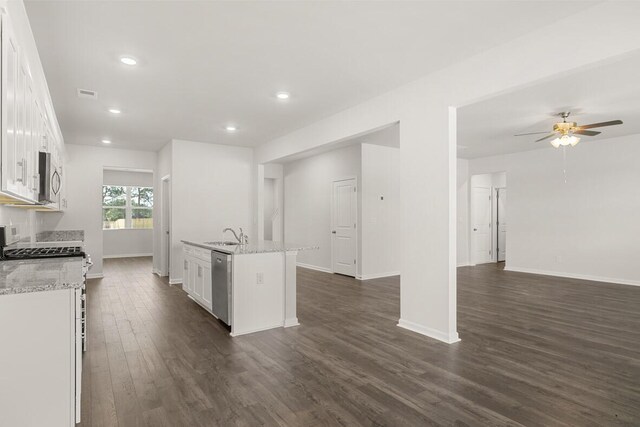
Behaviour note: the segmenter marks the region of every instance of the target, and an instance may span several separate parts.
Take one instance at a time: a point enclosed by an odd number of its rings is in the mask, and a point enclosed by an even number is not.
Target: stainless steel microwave
[[[46,152],[39,152],[38,172],[39,174],[39,186],[38,201],[41,203],[51,203],[54,196],[57,195],[60,190],[61,183],[61,179],[58,171],[54,169],[52,171],[51,160],[51,154]]]

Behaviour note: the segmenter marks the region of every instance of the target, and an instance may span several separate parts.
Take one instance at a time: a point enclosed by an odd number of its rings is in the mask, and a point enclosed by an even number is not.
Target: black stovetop
[[[71,257],[84,257],[85,255],[82,247],[30,247],[28,248],[24,248],[4,249],[2,259],[7,260],[35,259],[46,258]]]

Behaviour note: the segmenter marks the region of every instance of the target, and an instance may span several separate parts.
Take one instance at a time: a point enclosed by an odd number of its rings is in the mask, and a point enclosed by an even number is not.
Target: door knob
[[[336,234],[336,231],[334,230],[333,229],[332,234]]]
[[[473,231],[477,231],[477,228],[474,228]]]

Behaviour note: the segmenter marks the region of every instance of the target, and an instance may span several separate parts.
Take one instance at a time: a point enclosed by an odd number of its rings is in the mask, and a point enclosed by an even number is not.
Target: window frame
[[[119,206],[114,206],[104,205],[104,191],[102,198],[102,213],[101,211],[103,225],[102,230],[105,231],[128,230],[153,230],[155,224],[148,228],[136,228],[132,227],[133,213],[134,210],[146,210],[151,212],[151,218],[153,221],[153,211],[155,200],[153,200],[151,206],[133,206],[131,197],[133,188],[143,189],[151,189],[151,193],[153,198],[154,191],[153,187],[148,186],[130,185],[113,185],[103,184],[102,188],[107,187],[123,187],[125,190],[125,205]],[[125,226],[122,228],[104,228],[104,213],[105,209],[122,209],[125,213],[124,217],[125,221]]]

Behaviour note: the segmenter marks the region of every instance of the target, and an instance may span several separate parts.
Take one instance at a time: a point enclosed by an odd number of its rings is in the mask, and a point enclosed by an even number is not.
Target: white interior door
[[[332,268],[334,272],[354,277],[356,276],[357,242],[357,236],[356,232],[357,222],[357,200],[356,179],[347,179],[334,182],[332,196]]]
[[[506,205],[507,201],[507,192],[506,188],[499,188],[497,191],[497,239],[498,245],[497,249],[498,261],[505,261],[506,257],[506,243],[507,221],[507,209]]]
[[[472,229],[471,233],[472,247],[472,260],[474,264],[488,263],[492,261],[491,246],[492,239],[491,232],[492,215],[491,214],[491,187],[473,187],[471,193],[472,197],[471,204],[472,209],[471,222]]]
[[[161,264],[162,274],[166,276],[170,276],[170,258],[171,245],[170,222],[171,207],[170,196],[170,182],[169,178],[162,179],[162,193],[161,197],[162,211],[161,231],[162,235],[161,240],[161,255],[162,259]]]

